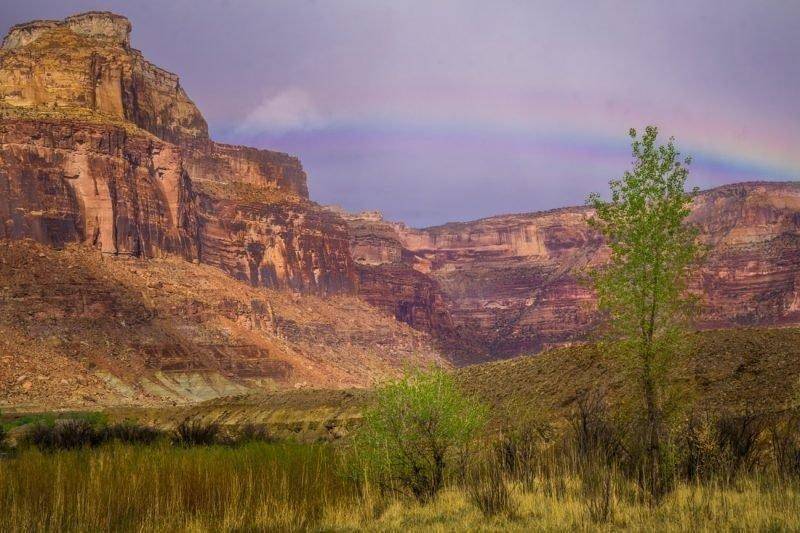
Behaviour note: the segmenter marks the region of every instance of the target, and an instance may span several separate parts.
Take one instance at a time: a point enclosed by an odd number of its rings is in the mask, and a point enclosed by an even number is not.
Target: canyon
[[[219,143],[210,139],[205,119],[180,84],[179,77],[148,62],[130,43],[131,22],[113,13],[89,12],[58,21],[36,21],[12,27],[0,48],[0,362],[1,405],[57,405],[179,403],[272,388],[363,387],[398,373],[409,364],[459,365],[531,353],[590,340],[599,322],[592,291],[583,278],[608,258],[607,246],[587,222],[593,213],[583,206],[503,216],[420,229],[385,220],[377,211],[355,214],[312,202],[301,160],[285,153]],[[800,324],[800,184],[755,182],[722,186],[697,195],[690,218],[707,250],[691,286],[703,298],[698,328]]]

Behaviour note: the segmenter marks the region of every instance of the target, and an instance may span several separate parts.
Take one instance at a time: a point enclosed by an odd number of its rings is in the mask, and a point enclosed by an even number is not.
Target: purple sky
[[[153,62],[181,75],[182,83],[206,117],[216,140],[287,151],[300,156],[308,173],[312,198],[322,203],[336,203],[351,210],[380,209],[389,217],[417,226],[581,203],[589,192],[602,189],[630,165],[627,129],[657,123],[665,135],[675,135],[683,152],[694,156],[693,182],[703,187],[750,179],[800,179],[800,0],[640,1],[335,1],[196,0],[146,1],[19,0],[0,4],[0,32],[13,24],[37,18],[58,18],[89,9],[111,10],[129,17],[133,24],[132,42]]]

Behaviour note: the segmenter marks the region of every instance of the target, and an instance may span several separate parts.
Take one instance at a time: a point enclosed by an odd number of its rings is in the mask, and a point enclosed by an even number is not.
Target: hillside
[[[719,413],[768,413],[782,409],[800,384],[800,328],[744,328],[699,332],[692,335],[693,352],[687,359],[688,375],[693,375],[694,385],[687,390],[695,397],[697,407]],[[562,423],[573,408],[578,397],[586,391],[603,391],[612,402],[621,385],[619,369],[615,361],[599,352],[593,344],[547,350],[539,354],[474,365],[455,370],[457,380],[464,391],[490,404],[495,428],[510,416],[512,420],[529,413],[541,419]],[[360,423],[361,412],[370,401],[370,390],[316,390],[259,393],[216,399],[177,409],[144,410],[130,409],[112,411],[117,418],[133,416],[167,426],[173,426],[186,418],[229,425],[264,424],[277,435],[304,439],[337,438],[347,434]]]
[[[188,262],[174,255],[150,260],[108,256],[75,244],[59,251],[30,241],[0,241],[0,363],[0,408],[36,409],[81,407],[90,408],[106,405],[171,405],[257,390],[305,387],[364,387],[379,379],[398,374],[408,364],[444,363],[430,347],[430,339],[351,295],[327,297],[251,287],[228,276],[216,268]]]

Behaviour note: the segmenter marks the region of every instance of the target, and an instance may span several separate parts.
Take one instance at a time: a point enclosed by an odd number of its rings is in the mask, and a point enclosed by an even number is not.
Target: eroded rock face
[[[202,220],[200,236],[201,261],[218,267],[232,276],[253,286],[284,288],[319,294],[353,293],[356,286],[355,267],[349,252],[349,238],[345,224],[339,217],[308,202],[271,203],[249,202],[242,198],[220,198],[202,192],[198,197],[198,212]]]
[[[362,293],[367,300],[394,312],[401,319],[415,289],[423,291],[434,281],[440,292],[442,304],[437,307],[420,305],[417,314],[448,316],[452,324],[449,349],[456,359],[465,362],[535,352],[547,347],[586,340],[597,325],[595,295],[582,280],[586,271],[607,261],[609,253],[600,236],[586,223],[591,211],[578,207],[531,214],[509,215],[418,230],[370,217],[354,217],[350,221],[353,234],[352,250],[360,270],[384,268],[389,272],[402,271],[402,264],[422,275],[410,287],[399,291],[395,275],[368,276]],[[706,191],[696,199],[690,221],[701,229],[701,239],[710,249],[693,286],[704,295],[699,325],[706,327],[800,323],[800,183],[744,183]],[[404,321],[426,330],[438,332],[424,320],[411,318]]]
[[[178,253],[191,260],[197,258],[196,227],[191,216],[193,199],[179,148],[154,137],[131,136],[122,128],[105,125],[80,125],[64,122],[5,120],[0,123],[0,187],[5,192],[0,198],[0,215],[3,237],[13,239],[30,238],[59,248],[70,242],[85,242],[106,253],[153,257],[163,252]]]

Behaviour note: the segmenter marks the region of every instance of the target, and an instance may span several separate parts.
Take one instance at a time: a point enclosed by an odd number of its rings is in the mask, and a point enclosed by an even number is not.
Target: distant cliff
[[[497,358],[538,351],[546,347],[586,340],[598,322],[592,290],[580,280],[589,269],[602,264],[610,255],[600,236],[586,224],[591,211],[581,206],[545,212],[502,216],[423,229],[412,229],[400,224],[387,222],[375,215],[350,217],[352,238],[351,249],[358,266],[363,297],[418,328],[434,332],[442,339],[453,357],[462,362]],[[698,325],[705,328],[733,326],[797,324],[800,320],[800,183],[759,183],[732,184],[703,192],[695,200],[690,222],[698,226],[708,250],[692,286],[703,295]]]

